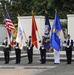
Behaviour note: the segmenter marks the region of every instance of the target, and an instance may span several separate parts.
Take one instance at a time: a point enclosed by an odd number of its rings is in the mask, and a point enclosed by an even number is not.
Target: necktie
[[[44,38],[42,41],[42,45],[44,45]]]
[[[29,47],[31,44],[31,39],[29,42]]]
[[[68,38],[67,45],[69,45],[69,40]]]
[[[6,40],[5,46],[7,46],[8,42]]]

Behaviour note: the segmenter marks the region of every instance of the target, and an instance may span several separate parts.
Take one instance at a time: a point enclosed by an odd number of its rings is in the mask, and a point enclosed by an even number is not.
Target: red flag
[[[32,43],[37,49],[38,47],[36,34],[37,29],[38,31],[36,24],[34,16],[34,14],[32,14]]]

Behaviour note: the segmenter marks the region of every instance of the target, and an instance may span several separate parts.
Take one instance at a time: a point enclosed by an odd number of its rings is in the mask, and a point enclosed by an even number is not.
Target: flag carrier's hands
[[[28,39],[25,43],[27,44],[28,43]]]
[[[48,52],[52,52],[53,48],[50,44],[50,48],[45,50]]]
[[[30,50],[30,46],[28,44],[28,40],[24,43],[26,43],[26,47]]]
[[[23,44],[19,44],[20,51],[21,50],[23,50]]]
[[[27,42],[25,42],[28,47],[28,40],[25,41]]]
[[[41,43],[41,40],[39,40],[39,43]]]

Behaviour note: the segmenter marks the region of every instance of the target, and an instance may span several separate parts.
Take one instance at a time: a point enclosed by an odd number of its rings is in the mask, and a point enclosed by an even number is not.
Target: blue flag
[[[50,37],[48,37],[48,38],[44,36],[44,45],[45,49],[49,50],[50,46]]]
[[[60,39],[58,33],[58,32],[62,30],[61,24],[57,13],[56,13],[53,26],[52,28],[51,39],[50,41],[53,48],[57,50],[57,51],[60,50],[61,46],[60,45]]]
[[[45,20],[45,34],[49,34],[51,29],[50,23],[49,20],[48,15],[46,13]]]
[[[50,47],[50,32],[51,28],[48,16],[46,13],[45,20],[45,26],[44,39],[44,47],[47,49],[51,48]]]

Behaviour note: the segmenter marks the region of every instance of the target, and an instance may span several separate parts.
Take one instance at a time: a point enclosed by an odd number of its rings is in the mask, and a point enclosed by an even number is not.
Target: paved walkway
[[[38,66],[40,67],[34,66],[7,66],[9,65],[4,66],[2,66],[4,65],[0,66],[0,75],[74,75],[74,63],[73,63],[69,65],[65,64],[66,63],[62,63],[58,65],[55,65],[51,66],[53,65],[49,66]]]
[[[34,59],[33,64],[27,64],[28,62],[27,57],[23,58],[22,59],[20,64],[15,64],[15,60],[11,60],[9,64],[4,64],[4,61],[0,61],[0,75],[74,75],[74,62],[71,63],[73,64],[67,65],[66,62],[62,62],[59,64],[54,64],[54,62],[49,62],[51,61],[47,62],[45,63],[47,64],[40,64],[39,59],[39,55],[36,56],[34,56]]]
[[[35,75],[40,73],[44,73],[42,72],[55,68],[57,66],[12,66],[4,65],[0,65],[0,75]]]
[[[45,70],[43,69],[15,69],[17,70],[13,69],[0,69],[0,75],[34,75],[43,71]]]
[[[41,73],[35,75],[74,75],[74,63],[69,65],[65,64],[61,64],[58,66],[54,68],[49,70],[49,69]]]

